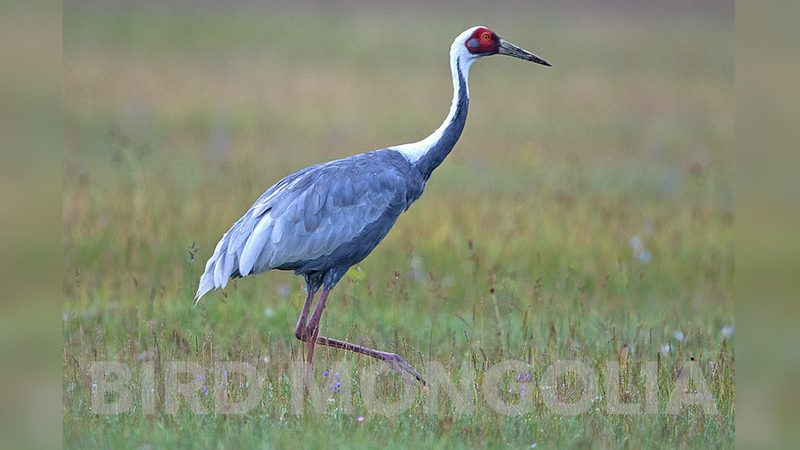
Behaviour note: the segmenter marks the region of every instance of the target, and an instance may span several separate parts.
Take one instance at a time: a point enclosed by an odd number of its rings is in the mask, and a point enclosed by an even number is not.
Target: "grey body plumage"
[[[305,277],[308,290],[316,290],[323,286],[332,288],[351,266],[363,260],[386,235],[398,218],[423,192],[425,181],[417,168],[395,150],[383,149],[305,168],[284,178],[265,192],[242,218],[237,221],[223,237],[209,262],[198,292],[198,297],[216,286],[224,286],[228,278],[263,273],[272,269],[290,270]]]

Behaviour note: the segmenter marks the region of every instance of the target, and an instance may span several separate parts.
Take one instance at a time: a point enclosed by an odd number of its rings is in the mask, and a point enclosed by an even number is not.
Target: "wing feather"
[[[271,235],[274,222],[271,220],[265,220],[261,219],[255,223],[255,227],[252,232],[246,234],[242,231],[240,240],[241,244],[230,247],[228,251],[239,256],[239,273],[243,276],[249,275],[260,256]],[[270,218],[269,213],[263,217]]]
[[[273,219],[274,224],[270,238],[271,243],[276,246],[280,244],[283,238],[287,220],[280,216]]]

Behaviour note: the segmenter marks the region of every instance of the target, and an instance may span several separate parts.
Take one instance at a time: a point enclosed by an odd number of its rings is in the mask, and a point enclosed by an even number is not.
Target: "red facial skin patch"
[[[492,31],[486,28],[479,28],[474,31],[472,35],[465,43],[466,48],[473,54],[493,54],[498,52],[499,48],[499,37]]]

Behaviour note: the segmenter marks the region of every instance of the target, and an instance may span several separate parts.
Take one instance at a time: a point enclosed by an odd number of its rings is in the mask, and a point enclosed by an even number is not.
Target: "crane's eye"
[[[491,33],[487,32],[483,32],[480,37],[482,41],[487,42],[491,41],[492,39]]]

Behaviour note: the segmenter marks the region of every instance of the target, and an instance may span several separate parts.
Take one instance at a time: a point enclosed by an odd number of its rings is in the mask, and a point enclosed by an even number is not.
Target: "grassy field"
[[[163,10],[65,7],[64,15],[64,181],[63,438],[65,447],[152,448],[189,447],[438,447],[574,447],[733,446],[734,437],[734,375],[733,228],[734,54],[733,5],[674,3],[635,7],[505,6],[451,10],[421,7],[361,10],[317,7]],[[499,56],[476,62],[470,76],[471,108],[465,132],[452,154],[434,174],[423,197],[400,220],[384,242],[334,289],[322,322],[324,334],[399,353],[425,376],[438,362],[455,381],[467,379],[473,412],[464,412],[444,396],[432,411],[430,390],[405,387],[397,375],[381,375],[376,397],[386,403],[408,398],[412,402],[398,415],[381,414],[365,402],[365,375],[381,368],[371,359],[324,348],[316,352],[315,376],[325,391],[324,415],[309,401],[299,415],[292,403],[293,362],[305,358],[293,331],[304,294],[301,280],[286,272],[239,279],[191,306],[199,276],[219,237],[271,183],[306,165],[426,137],[445,117],[452,93],[446,52],[455,34],[475,24],[488,25],[508,40],[551,61],[551,69]],[[130,367],[132,378],[108,402],[132,394],[132,405],[119,414],[97,414],[92,366],[112,362]],[[184,406],[168,414],[170,368],[173,361],[196,363],[206,374],[196,385],[205,415]],[[581,414],[560,414],[549,402],[546,370],[565,361],[579,361],[599,384],[592,390],[573,373],[557,377],[558,398],[569,404],[596,393]],[[485,387],[492,368],[510,359],[520,367],[506,374],[500,399],[523,410],[509,416],[493,407]],[[693,394],[704,379],[713,401],[670,410],[670,399],[681,398],[681,367],[699,368],[687,390]],[[245,414],[214,414],[220,395],[238,401],[255,389],[258,403]],[[658,400],[650,414],[614,414],[612,398],[640,404],[655,385]],[[239,361],[256,369],[259,381],[212,373],[214,361]],[[325,371],[346,373],[345,390],[329,390]],[[641,375],[654,362],[657,382]],[[607,370],[608,361],[619,363],[619,377]]]

